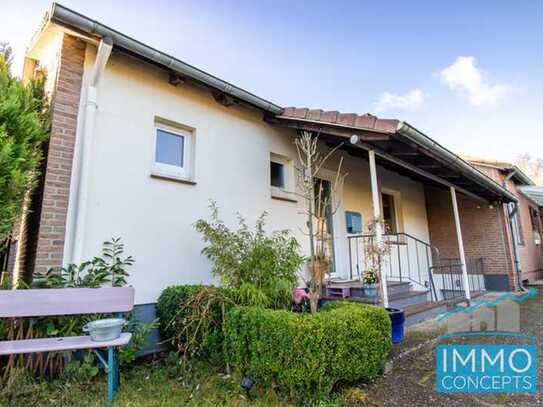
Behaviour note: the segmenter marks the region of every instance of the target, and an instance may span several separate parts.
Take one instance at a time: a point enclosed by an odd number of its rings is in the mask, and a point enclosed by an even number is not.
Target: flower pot
[[[404,339],[404,330],[405,314],[403,310],[394,308],[386,308],[390,318],[391,322],[391,335],[393,344],[401,343]]]
[[[369,297],[373,298],[377,296],[377,284],[373,283],[375,284],[364,284],[364,294],[368,297]]]

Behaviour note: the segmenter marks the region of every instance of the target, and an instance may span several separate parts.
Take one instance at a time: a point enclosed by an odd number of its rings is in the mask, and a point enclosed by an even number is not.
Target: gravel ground
[[[530,406],[543,405],[543,386],[539,384],[537,393],[533,395],[491,394],[469,394],[455,395],[443,394],[435,392],[435,355],[436,337],[445,331],[445,327],[435,320],[431,320],[414,327],[408,331],[405,342],[400,346],[395,348],[392,355],[393,366],[391,371],[373,383],[363,387],[370,405],[379,406]],[[522,303],[520,307],[521,321],[521,332],[536,336],[538,348],[540,355],[543,342],[543,289],[538,295]],[[543,356],[539,355],[538,377],[543,378]],[[492,293],[484,297],[492,299]],[[477,338],[476,342],[482,342],[481,338]],[[499,343],[503,343],[504,339],[500,338]]]

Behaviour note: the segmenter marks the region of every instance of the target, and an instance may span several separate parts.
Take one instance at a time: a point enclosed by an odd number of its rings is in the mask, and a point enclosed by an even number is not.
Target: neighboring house
[[[331,197],[341,205],[328,221],[329,252],[334,264],[330,294],[353,295],[360,290],[359,278],[365,267],[364,247],[371,239],[365,225],[376,216],[383,216],[388,230],[384,238],[392,248],[386,266],[390,305],[406,307],[421,301],[443,302],[455,294],[467,295],[487,289],[515,289],[517,285],[511,262],[504,205],[517,202],[518,196],[405,122],[381,119],[371,115],[343,114],[333,111],[281,107],[59,5],[54,5],[27,51],[24,75],[28,79],[38,66],[47,69],[52,112],[52,127],[44,176],[20,225],[15,274],[45,272],[48,268],[89,259],[100,251],[101,242],[115,236],[122,237],[128,252],[137,259],[130,276],[139,308],[151,310],[162,290],[172,284],[213,282],[209,261],[200,253],[204,243],[192,225],[197,219],[209,217],[209,199],[217,200],[222,219],[233,225],[238,211],[251,223],[264,211],[268,211],[267,230],[291,229],[307,254],[303,201],[294,193],[297,153],[293,142],[299,130],[318,132],[323,153],[342,144],[333,161],[319,174],[328,191],[332,191],[333,171],[342,155],[348,176],[341,196]],[[464,257],[460,229],[466,242]]]
[[[541,197],[542,187],[535,186],[534,182],[515,165],[508,163],[473,158],[468,161],[474,166],[515,194],[518,200],[518,210],[514,215],[511,222],[506,229],[507,238],[516,244],[517,250],[518,265],[521,271],[521,280],[526,281],[533,281],[543,277],[543,263],[542,224],[541,217],[543,213],[540,209],[543,204]],[[515,211],[512,206],[511,211]],[[512,257],[515,258],[515,252]]]

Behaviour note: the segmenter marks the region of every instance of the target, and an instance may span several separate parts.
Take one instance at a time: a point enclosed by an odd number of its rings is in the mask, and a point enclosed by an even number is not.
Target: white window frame
[[[270,153],[270,159],[267,167],[270,168],[270,164],[272,162],[283,165],[284,187],[282,188],[271,185],[271,171],[269,168],[269,178],[268,183],[270,187],[271,198],[296,202],[295,188],[294,169],[293,162],[289,157],[274,153]]]
[[[166,178],[194,183],[194,160],[195,142],[194,129],[183,125],[167,121],[167,122],[156,118],[153,130],[154,131],[153,142],[153,158],[151,175],[160,178]],[[183,137],[183,167],[158,162],[156,161],[158,129],[174,135]]]

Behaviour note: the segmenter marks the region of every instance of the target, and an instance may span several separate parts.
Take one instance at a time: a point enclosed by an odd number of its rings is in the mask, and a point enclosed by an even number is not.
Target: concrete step
[[[448,304],[444,301],[434,303],[436,302],[425,302],[406,306],[404,310],[406,318],[405,323],[405,327],[410,326],[438,316],[439,315],[445,313],[448,309]]]
[[[402,281],[403,282],[397,281],[388,281],[387,283],[387,287],[389,295],[406,293],[411,291],[413,287],[411,283],[410,282]]]
[[[395,308],[400,308],[402,309],[410,305],[422,303],[427,302],[429,298],[429,291],[425,290],[419,291],[411,290],[407,292],[389,294],[389,306]],[[352,299],[363,302],[373,304],[379,303],[379,297],[368,297],[364,295],[360,295],[358,296],[353,296]]]
[[[408,306],[427,302],[429,299],[429,290],[417,291],[411,290],[410,292],[398,294],[393,294],[389,296],[389,306],[393,308],[400,308],[402,309]]]

